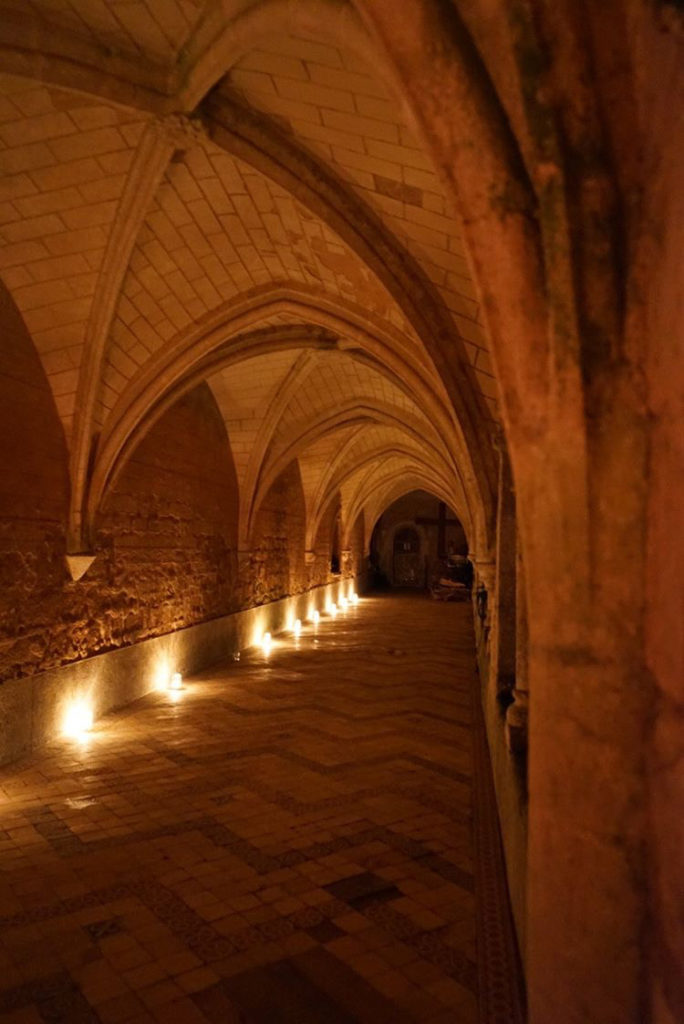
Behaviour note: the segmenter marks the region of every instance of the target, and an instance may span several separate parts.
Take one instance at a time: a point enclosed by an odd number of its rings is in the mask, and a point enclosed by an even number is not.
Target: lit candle
[[[299,636],[301,632],[302,628],[302,624],[300,619],[296,619],[293,626],[293,632],[295,636]]]
[[[155,677],[155,689],[163,691],[168,689],[170,685],[171,673],[168,663],[166,661],[162,661],[157,667]]]
[[[79,700],[73,702],[68,709],[65,717],[63,729],[65,735],[72,738],[79,739],[84,739],[86,735],[92,727],[93,723],[93,714],[92,709],[84,702]]]
[[[182,689],[183,681],[182,673],[176,672],[172,674],[170,684],[170,689],[177,691]]]

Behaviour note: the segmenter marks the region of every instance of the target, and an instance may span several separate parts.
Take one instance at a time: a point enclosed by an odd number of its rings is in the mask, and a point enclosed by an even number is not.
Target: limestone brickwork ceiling
[[[45,370],[68,445],[70,481],[69,548],[88,552],[106,498],[150,429],[192,388],[208,383],[226,430],[237,476],[240,548],[247,549],[262,503],[281,473],[295,463],[303,491],[308,547],[330,509],[340,506],[345,539],[363,514],[368,524],[400,488],[430,487],[459,512],[475,546],[487,544],[493,487],[491,435],[497,420],[497,394],[478,298],[456,214],[393,83],[385,58],[347,5],[92,0],[0,0],[0,51],[4,55],[0,115],[2,183],[0,274],[25,321]]]
[[[412,132],[399,104],[366,62],[346,48],[323,45],[317,40],[291,37],[272,37],[238,61],[226,80],[250,104],[272,116],[320,159],[333,166],[356,193],[363,198],[424,270],[449,309],[473,366],[479,387],[495,415],[496,393],[484,331],[479,321],[479,306],[459,226],[430,160]]]
[[[3,6],[6,17],[13,15],[17,22],[30,10],[38,23],[43,23],[46,30],[54,31],[115,53],[122,53],[134,58],[142,58],[154,64],[170,64],[176,60],[181,49],[195,30],[206,4],[204,0],[167,0],[162,4],[155,0],[132,3],[126,0],[29,0],[11,0]]]

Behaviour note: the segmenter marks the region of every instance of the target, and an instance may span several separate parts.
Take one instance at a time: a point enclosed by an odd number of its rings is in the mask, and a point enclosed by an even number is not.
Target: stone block
[[[6,680],[0,685],[0,764],[15,760],[31,751],[33,739],[33,680],[21,678]]]

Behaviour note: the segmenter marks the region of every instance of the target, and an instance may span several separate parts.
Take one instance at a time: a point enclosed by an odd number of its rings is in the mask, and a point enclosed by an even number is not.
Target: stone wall
[[[58,650],[71,638],[73,656],[81,657],[179,629],[235,610],[238,606],[236,580],[237,483],[225,427],[209,388],[204,383],[179,400],[155,425],[132,456],[105,505],[98,523],[96,542],[97,558],[85,578],[70,587],[69,603],[76,613],[75,622],[68,623],[63,641],[56,641]]]
[[[349,568],[353,575],[358,576],[364,575],[367,570],[367,560],[365,544],[365,527],[364,514],[362,511],[358,516],[350,532],[349,544],[350,558],[351,564]]]
[[[127,704],[156,689],[176,670],[187,676],[229,658],[238,651],[256,644],[266,630],[275,635],[284,632],[284,642],[291,641],[290,623],[297,618],[308,619],[315,608],[322,612],[332,600],[337,602],[356,585],[356,581],[338,581],[331,584],[260,606],[243,610],[126,646],[22,679],[7,680],[0,688],[0,765],[10,762],[46,743],[61,739],[71,709],[76,705],[87,710],[95,720],[109,711]]]
[[[35,671],[42,662],[55,605],[55,597],[66,584],[67,577],[64,560],[65,540],[64,528],[68,499],[67,454],[63,431],[43,368],[16,307],[0,282],[0,433],[3,448],[2,473],[0,477],[0,678]]]
[[[250,554],[241,567],[242,607],[248,607],[276,600],[290,594],[301,593],[307,586],[307,574],[304,558],[305,536],[305,510],[304,497],[298,463],[293,460],[274,482],[261,504],[254,524]]]
[[[238,484],[225,424],[209,387],[203,383],[185,395],[157,421],[133,453],[103,505],[92,540],[97,559],[81,579],[73,582],[67,569],[68,453],[63,431],[43,369],[19,313],[3,288],[0,297],[3,332],[0,347],[0,434],[9,441],[0,488],[0,680],[19,679],[256,606],[275,601],[337,579],[330,571],[330,545],[338,504],[332,506],[319,531],[314,564],[305,564],[306,507],[298,463],[294,460],[276,480],[260,506],[253,532],[251,549],[237,562]],[[357,537],[353,566],[362,565],[362,531]]]
[[[0,526],[0,679],[24,676],[233,612],[237,608],[236,565],[237,486],[225,427],[206,384],[189,393],[157,422],[132,456],[105,505],[97,526],[95,563],[80,581],[72,582],[65,565],[66,459],[61,428],[31,349],[22,343],[20,329],[3,337],[0,376],[0,413],[3,435],[13,438],[10,472],[3,477]],[[11,358],[12,376],[2,370]]]
[[[190,673],[255,642],[258,633],[285,629],[293,615],[303,618],[341,596],[346,583],[330,574],[331,529],[337,505],[323,525],[319,563],[308,567],[305,560],[306,509],[298,463],[294,460],[277,479],[259,508],[250,550],[237,567],[238,484],[226,426],[209,386],[201,384],[182,397],[156,422],[134,451],[104,502],[93,536],[94,563],[80,580],[72,581],[66,564],[69,491],[67,445],[47,379],[19,313],[0,284],[0,434],[6,441],[0,489],[0,764],[60,736],[66,711],[75,700],[87,702],[94,716],[130,702],[155,687],[162,662]],[[354,565],[360,564],[363,536],[356,530]]]
[[[321,585],[339,577],[331,569],[334,542],[340,543],[341,537],[339,532],[340,498],[338,494],[330,504],[321,519],[314,543],[314,559],[310,569],[310,581],[312,585]],[[341,548],[339,569],[342,569]]]

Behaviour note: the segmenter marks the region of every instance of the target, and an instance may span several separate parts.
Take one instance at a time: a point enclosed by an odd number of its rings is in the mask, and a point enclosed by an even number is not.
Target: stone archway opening
[[[370,559],[373,584],[380,588],[410,588],[427,590],[435,580],[450,574],[465,579],[469,577],[468,542],[461,520],[444,501],[425,490],[415,489],[391,502],[380,515],[373,530],[370,543]]]
[[[332,528],[330,555],[330,572],[334,575],[339,575],[341,571],[340,538],[340,531],[339,514],[335,516]]]

